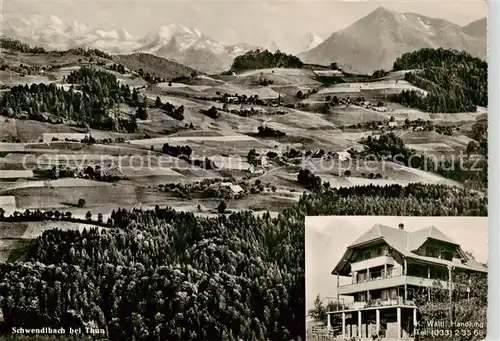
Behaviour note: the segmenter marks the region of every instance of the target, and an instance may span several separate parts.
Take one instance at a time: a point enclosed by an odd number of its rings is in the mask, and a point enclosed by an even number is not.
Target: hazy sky
[[[200,0],[196,1],[167,0],[147,1],[121,1],[109,0],[105,1],[43,0],[34,1],[18,0],[3,0],[3,13],[7,19],[11,16],[38,14],[44,16],[55,15],[64,20],[73,20],[108,29],[124,27],[133,35],[142,35],[147,32],[156,30],[161,25],[176,23],[195,27],[207,35],[224,43],[232,43],[245,42],[253,44],[265,44],[273,40],[280,46],[295,38],[302,37],[308,32],[314,32],[321,36],[327,37],[335,31],[345,27],[380,6],[400,12],[414,12],[433,17],[441,17],[462,25],[487,15],[487,3],[483,0],[429,0],[425,1],[397,0],[388,1],[358,0],[288,1],[237,1],[233,0],[217,1]]]
[[[346,250],[347,246],[351,244],[361,235],[377,223],[397,228],[399,223],[404,223],[406,231],[411,231],[421,229],[433,225],[457,243],[466,251],[470,251],[479,262],[486,263],[488,258],[488,219],[484,217],[409,217],[358,216],[354,217],[306,217],[305,251],[306,255],[306,303],[307,309],[312,308],[315,297],[319,294],[323,297],[336,297],[336,277],[331,272]],[[341,277],[341,285],[350,284],[350,279],[346,277]]]

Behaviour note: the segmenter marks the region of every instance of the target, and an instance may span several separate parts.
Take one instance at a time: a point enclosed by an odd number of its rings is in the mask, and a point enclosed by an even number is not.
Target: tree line
[[[68,90],[53,83],[47,85],[43,83],[37,84],[15,86],[1,98],[2,115],[10,117],[20,118],[24,117],[30,119],[41,121],[53,121],[53,123],[62,123],[66,121],[72,122],[80,126],[88,126],[92,128],[104,130],[116,130],[124,128],[130,131],[135,131],[132,123],[132,129],[128,129],[127,121],[113,119],[113,112],[119,103],[133,100],[132,95],[137,93],[134,88],[133,94],[128,85],[120,85],[116,77],[110,73],[90,68],[84,67],[69,74],[66,79],[71,85]],[[47,114],[51,115],[55,119],[49,118]]]
[[[155,101],[154,107],[159,108],[161,108],[165,113],[173,118],[178,120],[180,121],[184,120],[184,106],[182,105],[176,108],[174,105],[168,102],[162,103],[161,99],[158,95]]]
[[[243,55],[236,57],[231,67],[231,71],[238,71],[251,69],[278,68],[303,68],[303,63],[298,57],[281,52],[279,50],[274,53],[267,50],[262,51],[258,49],[256,50],[247,52]]]
[[[168,155],[175,157],[183,158],[188,159],[191,157],[192,152],[192,148],[189,146],[177,146],[169,145],[168,143],[164,143],[162,147],[162,152]]]
[[[262,137],[274,137],[278,138],[286,136],[286,133],[281,131],[277,129],[272,128],[267,126],[259,126],[258,129],[257,136]]]
[[[8,50],[21,52],[26,53],[31,53],[44,54],[49,53],[62,55],[70,53],[76,55],[78,55],[92,58],[92,57],[96,56],[101,58],[110,60],[112,59],[111,55],[98,49],[88,48],[73,48],[66,51],[47,51],[44,47],[38,46],[32,47],[32,46],[17,39],[10,37],[4,36],[0,36],[0,47]]]
[[[28,53],[45,53],[47,52],[45,48],[41,47],[31,47],[29,44],[25,43],[13,38],[5,36],[1,36],[0,39],[0,47],[8,50],[21,52]]]
[[[394,95],[392,99],[402,104],[429,112],[436,112],[451,113],[476,111],[476,106],[487,106],[488,100],[487,82],[488,68],[487,62],[473,57],[467,53],[453,50],[424,48],[414,52],[406,53],[395,60],[393,70],[414,70],[406,73],[404,77],[407,81],[428,92],[427,96],[416,90],[405,90],[401,93]]]

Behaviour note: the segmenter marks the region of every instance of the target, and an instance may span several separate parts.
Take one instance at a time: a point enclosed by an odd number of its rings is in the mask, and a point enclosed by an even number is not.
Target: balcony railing
[[[369,268],[373,268],[386,265],[391,266],[395,265],[396,263],[393,257],[391,257],[386,255],[383,255],[372,258],[352,263],[351,264],[351,270],[354,271],[361,271]]]
[[[394,277],[403,275],[402,274],[402,269],[400,268],[390,268],[390,269],[378,271],[371,272],[364,274],[359,274],[358,272],[357,278],[355,277],[352,278],[352,284],[362,283],[365,282],[369,281],[382,279]]]
[[[437,282],[441,283],[442,287],[447,288],[448,284],[447,281],[403,275],[396,275],[392,276],[380,277],[375,276],[376,279],[370,276],[370,280],[339,286],[337,292],[341,295],[351,295],[359,292],[368,291],[401,286],[405,285],[410,285],[424,287],[432,287]]]
[[[405,305],[408,306],[415,306],[414,300],[406,300],[401,296],[395,297],[397,298],[387,300],[377,299],[373,299],[366,302],[346,302],[342,299],[338,299],[340,300],[334,305],[335,307],[334,311],[353,310],[357,310],[369,308],[386,307]]]

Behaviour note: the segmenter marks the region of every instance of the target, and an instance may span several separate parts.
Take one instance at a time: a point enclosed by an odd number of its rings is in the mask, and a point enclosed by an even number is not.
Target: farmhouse
[[[250,110],[252,110],[257,113],[262,114],[266,114],[267,112],[267,110],[263,108],[259,107],[251,107]]]
[[[237,96],[230,96],[226,97],[227,104],[228,103],[239,103],[240,100],[239,99]]]
[[[405,231],[403,223],[397,228],[376,224],[372,228],[362,235],[349,246],[331,273],[337,277],[337,310],[328,312],[327,327],[330,332],[338,331],[336,337],[343,340],[353,337],[361,339],[379,335],[386,340],[414,340],[417,323],[417,308],[414,301],[417,293],[424,293],[429,299],[432,286],[437,282],[451,291],[454,287],[452,280],[452,270],[456,273],[487,273],[487,268],[465,253],[459,245],[453,242],[450,238],[433,226],[411,232]],[[350,283],[346,285],[339,285],[339,276],[348,277]]]
[[[249,173],[254,174],[263,174],[264,172],[264,170],[259,168],[254,167],[256,166],[250,165],[248,169],[247,170]]]
[[[234,193],[232,194],[237,194],[244,191],[242,187],[239,185],[235,185],[230,182],[222,182],[220,185],[229,189]]]
[[[315,70],[313,71],[317,76],[334,77],[339,77],[343,76],[343,74],[341,70]]]
[[[333,155],[333,159],[339,161],[346,161],[351,159],[351,155],[347,152],[335,152]]]

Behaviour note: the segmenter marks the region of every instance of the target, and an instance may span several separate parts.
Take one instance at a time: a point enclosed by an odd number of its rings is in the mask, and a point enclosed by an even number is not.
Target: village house
[[[349,246],[331,273],[337,277],[337,310],[328,312],[327,329],[335,332],[338,339],[345,340],[354,337],[358,340],[371,340],[372,335],[382,335],[382,340],[414,340],[418,313],[414,300],[417,293],[422,293],[430,298],[430,292],[437,281],[445,288],[453,289],[452,275],[451,271],[465,273],[487,273],[487,268],[463,251],[461,247],[434,226],[411,232],[405,231],[403,223],[397,228],[376,224]],[[347,277],[350,284],[340,285],[340,277]]]
[[[341,152],[337,152],[333,153],[332,157],[334,160],[341,161],[347,161],[351,159],[351,155],[347,152],[343,151]]]
[[[240,99],[236,96],[228,96],[225,98],[227,103],[231,103],[236,104],[240,102]]]
[[[264,170],[260,168],[258,168],[252,165],[251,164],[247,170],[249,173],[254,174],[263,174],[264,172]]]
[[[242,192],[244,191],[242,187],[239,185],[234,185],[233,183],[229,182],[223,182],[219,185],[222,187],[225,187],[231,190],[233,194],[237,194]]]

